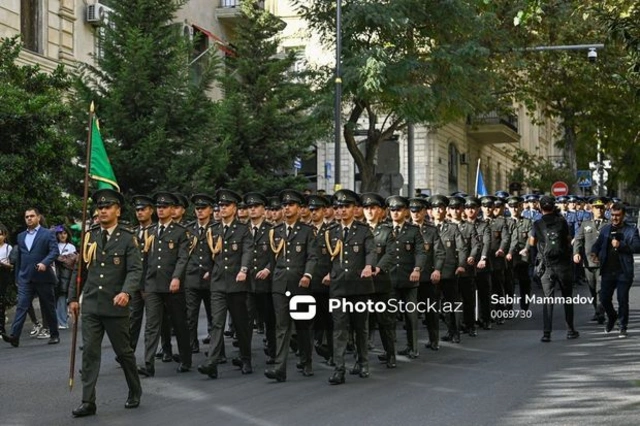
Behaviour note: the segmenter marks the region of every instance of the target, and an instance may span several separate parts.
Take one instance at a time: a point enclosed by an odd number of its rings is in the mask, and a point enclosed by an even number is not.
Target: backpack
[[[563,231],[562,220],[558,219],[550,223],[540,219],[540,229],[544,235],[541,253],[542,259],[545,264],[555,263],[566,259],[569,252],[566,241],[566,236]]]

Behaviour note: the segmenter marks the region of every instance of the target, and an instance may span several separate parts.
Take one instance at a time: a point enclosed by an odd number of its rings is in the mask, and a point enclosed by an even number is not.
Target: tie
[[[287,237],[289,237],[291,235],[292,231],[292,227],[290,226],[288,226],[287,229]]]
[[[394,229],[394,236],[397,237],[400,233],[400,226],[395,226]]]
[[[200,238],[203,235],[204,231],[204,227],[200,226],[199,229],[199,231],[198,231]]]
[[[223,236],[226,237],[227,232],[229,227],[230,226],[226,225],[223,228]]]
[[[108,241],[109,234],[107,230],[103,230],[102,233],[102,247],[104,248],[106,245]]]
[[[348,235],[349,229],[348,227],[344,227],[343,230],[343,240],[346,240]]]
[[[254,241],[256,237],[258,232],[258,228],[259,227],[255,226],[253,228],[253,233]]]
[[[439,232],[441,232],[443,227],[443,225],[444,224],[441,223],[437,224],[437,228]]]
[[[161,225],[159,229],[158,238],[162,238],[163,234],[165,230],[165,225]]]

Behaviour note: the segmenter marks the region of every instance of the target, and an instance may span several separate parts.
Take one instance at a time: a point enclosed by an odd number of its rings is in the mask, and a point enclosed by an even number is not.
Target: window
[[[450,143],[448,150],[448,180],[449,192],[453,192],[458,191],[459,157],[459,153],[454,143]]]
[[[42,0],[21,0],[21,35],[24,48],[31,51],[39,53],[43,53],[42,28]]]
[[[506,190],[503,186],[502,175],[502,166],[500,162],[497,164],[496,179],[495,185],[496,191],[502,190]]]

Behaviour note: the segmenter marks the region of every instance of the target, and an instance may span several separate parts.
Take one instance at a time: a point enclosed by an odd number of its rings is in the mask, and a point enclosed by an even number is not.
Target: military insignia
[[[446,243],[447,248],[451,248],[452,244],[453,243],[449,240],[447,240]]]
[[[238,249],[238,245],[237,243],[233,243],[231,247],[233,251],[237,251]]]
[[[114,257],[113,260],[114,265],[120,265],[121,261],[120,257]]]
[[[263,244],[262,247],[263,251],[267,251],[268,249],[267,245],[265,244]]]
[[[170,249],[174,249],[175,245],[173,241],[169,241],[168,244],[168,248]]]
[[[495,238],[501,238],[501,231],[494,231],[494,234]]]
[[[100,199],[100,202],[105,202],[106,201],[106,197],[102,196]]]
[[[352,248],[352,249],[354,253],[358,253],[359,251],[359,247],[358,245],[354,245]]]
[[[521,232],[521,238],[526,239],[528,235],[527,232]]]
[[[321,251],[322,253],[322,255],[326,255],[327,254],[327,250],[326,247],[322,247]]]
[[[383,247],[379,246],[377,247],[376,248],[376,253],[381,254],[382,252],[382,248]]]
[[[425,243],[424,245],[425,251],[429,251],[431,246],[430,247],[430,243]]]
[[[591,232],[593,228],[590,226],[586,226],[585,228],[585,232]]]
[[[412,247],[412,245],[411,244],[407,244],[406,243],[405,248],[407,251],[411,251]]]
[[[301,253],[302,251],[302,246],[298,245],[296,247],[296,251],[297,253]]]

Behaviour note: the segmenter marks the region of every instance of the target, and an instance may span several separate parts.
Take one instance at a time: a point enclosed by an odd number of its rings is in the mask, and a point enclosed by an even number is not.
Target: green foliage
[[[109,19],[110,25],[95,33],[105,54],[96,58],[96,65],[87,64],[83,66],[77,83],[79,123],[84,123],[87,105],[95,100],[97,116],[101,119],[103,138],[119,184],[125,194],[150,193],[160,189],[179,191],[189,194],[196,191],[213,193],[215,182],[226,165],[225,144],[216,136],[214,124],[216,109],[206,92],[211,86],[220,64],[215,54],[206,54],[199,59],[197,64],[202,76],[194,81],[190,64],[195,58],[194,45],[183,36],[181,24],[172,23],[179,8],[185,4],[186,0],[134,0],[126,2],[113,2]]]
[[[514,162],[514,170],[509,176],[509,181],[522,183],[523,185],[531,190],[538,190],[543,193],[550,193],[552,184],[557,181],[562,181],[571,186],[577,182],[576,174],[572,174],[570,170],[564,167],[559,167],[548,159],[534,154],[529,153],[521,149],[516,149],[512,151],[512,158]]]
[[[221,182],[241,192],[255,190],[269,192],[293,185],[304,185],[304,179],[290,177],[294,158],[309,153],[313,143],[327,130],[324,122],[309,114],[311,109],[317,102],[318,97],[310,88],[311,72],[295,71],[294,66],[299,59],[295,51],[278,52],[279,36],[285,24],[275,16],[249,1],[242,3],[242,18],[238,22],[233,43],[235,55],[227,58],[227,75],[220,78],[225,90],[225,97],[220,103],[216,117],[216,134],[223,135],[229,157],[229,164]]]
[[[0,40],[0,128],[0,221],[13,231],[24,224],[23,214],[26,207],[35,206],[41,210],[50,225],[62,222],[78,208],[78,198],[64,194],[72,193],[73,182],[80,179],[80,170],[71,163],[74,157],[74,141],[68,132],[71,112],[67,104],[63,102],[71,81],[61,65],[51,74],[41,71],[38,66],[16,64],[20,51],[20,43],[18,38]]]

